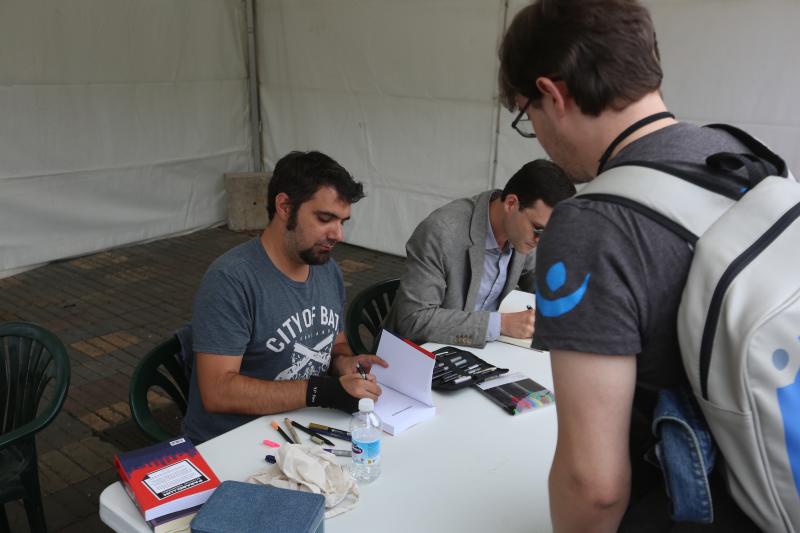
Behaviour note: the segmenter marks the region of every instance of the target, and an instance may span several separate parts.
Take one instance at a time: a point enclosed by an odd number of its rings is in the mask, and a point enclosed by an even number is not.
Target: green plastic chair
[[[175,435],[171,434],[159,424],[153,415],[147,397],[149,390],[155,387],[159,388],[173,400],[183,416],[186,412],[189,390],[189,383],[180,359],[181,346],[177,336],[174,335],[146,354],[137,366],[131,378],[129,390],[129,403],[133,419],[139,428],[151,439],[156,442],[160,442],[172,439]]]
[[[52,333],[39,325],[23,322],[0,323],[0,528],[10,529],[4,503],[22,498],[31,532],[45,532],[46,527],[39,480],[35,435],[53,421],[62,407],[67,395],[70,378],[70,363],[67,351],[62,342]],[[40,411],[39,404],[47,390],[46,403]]]
[[[347,310],[345,328],[346,337],[351,348],[355,354],[374,353],[367,346],[373,347],[380,331],[384,320],[389,313],[398,288],[400,280],[396,278],[379,282],[361,291],[354,299]],[[365,342],[363,335],[365,330],[372,337]]]

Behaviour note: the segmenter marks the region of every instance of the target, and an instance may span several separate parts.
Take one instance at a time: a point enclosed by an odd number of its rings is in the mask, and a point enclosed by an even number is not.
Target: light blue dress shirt
[[[497,310],[499,305],[499,298],[506,283],[508,268],[513,250],[509,241],[502,251],[498,244],[491,224],[490,209],[486,211],[488,220],[487,225],[488,229],[485,241],[485,250],[483,272],[481,277],[479,290],[475,305],[474,311],[491,311],[486,336],[487,342],[497,339],[501,332],[501,319],[500,314]],[[489,203],[498,196],[497,192],[489,198]]]

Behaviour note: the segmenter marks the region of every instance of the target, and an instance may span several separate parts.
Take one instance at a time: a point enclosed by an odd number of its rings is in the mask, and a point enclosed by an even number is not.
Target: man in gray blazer
[[[534,312],[530,310],[514,313],[497,313],[500,301],[518,285],[523,290],[533,293],[535,254],[530,254],[536,246],[555,204],[573,195],[575,188],[562,170],[550,161],[536,160],[526,164],[510,179],[503,191],[488,191],[473,197],[456,200],[436,210],[420,223],[407,243],[406,270],[385,325],[388,329],[415,342],[435,342],[480,347],[502,334],[518,338],[532,337],[534,326]]]

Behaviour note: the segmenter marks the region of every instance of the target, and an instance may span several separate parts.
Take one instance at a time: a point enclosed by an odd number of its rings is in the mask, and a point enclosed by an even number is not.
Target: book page
[[[396,434],[419,422],[435,415],[435,408],[421,402],[388,387],[382,387],[382,393],[375,404],[375,411],[381,419],[383,425],[382,429],[391,434]]]
[[[389,368],[384,368],[378,365],[373,365],[371,370],[381,387],[391,387],[397,391],[429,406],[433,406],[431,387],[431,380],[436,357],[426,350],[406,341],[387,330],[383,330],[376,353],[389,363]]]
[[[499,306],[498,311],[502,313],[507,313],[523,311],[529,306],[535,309],[535,296],[534,294],[518,290],[512,290],[501,302]]]

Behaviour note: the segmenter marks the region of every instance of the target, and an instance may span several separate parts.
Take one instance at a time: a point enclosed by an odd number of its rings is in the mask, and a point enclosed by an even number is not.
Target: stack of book
[[[123,485],[149,525],[154,529],[155,533],[167,533],[188,530],[188,525],[201,506],[210,496],[219,485],[220,481],[203,458],[187,438],[178,438],[174,440],[157,444],[144,448],[115,455],[115,464]]]

